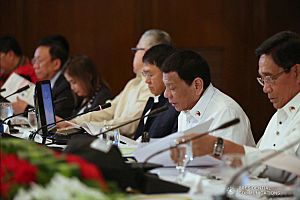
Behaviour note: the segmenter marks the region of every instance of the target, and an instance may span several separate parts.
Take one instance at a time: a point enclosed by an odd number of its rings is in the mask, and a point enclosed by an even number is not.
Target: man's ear
[[[195,78],[193,82],[194,82],[194,86],[196,90],[196,95],[200,95],[199,96],[202,94],[204,86],[203,80],[201,78],[197,77],[198,78]]]
[[[12,57],[16,54],[11,50],[10,50],[5,54],[7,54],[9,58],[14,58]]]
[[[53,61],[54,65],[54,69],[55,71],[59,71],[60,70],[62,66],[61,65],[61,60],[59,59],[54,59]]]

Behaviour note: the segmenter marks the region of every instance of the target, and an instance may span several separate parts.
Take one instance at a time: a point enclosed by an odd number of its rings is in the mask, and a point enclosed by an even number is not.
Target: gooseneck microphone
[[[92,109],[86,112],[85,112],[71,116],[64,119],[59,120],[59,121],[44,125],[39,128],[29,136],[29,137],[30,140],[34,140],[35,137],[38,132],[44,128],[46,128],[53,125],[60,123],[64,121],[67,121],[79,116],[86,114],[90,112],[103,110],[107,108],[111,107],[111,103],[104,103],[106,104],[99,105]]]
[[[30,88],[30,86],[28,85],[25,86],[20,88],[14,92],[9,95],[3,98],[6,99],[11,96],[22,92]]]
[[[14,117],[22,115],[27,114],[27,113],[35,110],[35,108],[30,108],[25,111],[21,113],[16,114],[8,117],[3,120],[4,124],[8,119],[10,119]]]
[[[201,134],[198,134],[193,137],[187,138],[188,139],[183,138],[179,138],[178,142],[177,140],[174,146],[168,147],[159,151],[156,152],[147,157],[143,163],[145,164],[152,158],[160,154],[169,150],[171,150],[177,148],[179,145],[187,143],[194,140],[198,139],[207,135],[212,132],[223,129],[227,128],[236,124],[240,122],[239,118],[235,118],[235,119],[229,121],[222,124],[216,128],[213,129]]]
[[[25,111],[21,113],[13,115],[8,117],[1,121],[4,123],[9,119],[13,118],[14,117],[22,115],[27,114],[27,113],[35,110],[35,108],[30,108]],[[67,100],[67,97],[63,97],[61,98],[60,98],[56,100],[53,101],[53,102],[55,105],[65,101]]]
[[[287,150],[300,143],[300,136],[298,139],[294,141],[280,149],[279,150],[267,155],[256,161],[251,164],[248,165],[239,170],[231,179],[226,186],[225,189],[224,195],[221,196],[221,199],[230,199],[229,195],[228,197],[228,192],[229,190],[234,184],[239,177],[245,172],[253,168],[255,168],[261,165],[262,163],[263,162],[271,159],[277,156]]]
[[[161,113],[167,110],[168,110],[168,106],[166,105],[161,107],[160,107],[153,110],[149,112],[150,113],[146,115],[142,115],[142,116],[126,122],[119,125],[111,128],[103,132],[101,132],[93,136],[98,136],[114,130],[127,125],[132,123],[136,121],[144,119],[146,117],[152,117],[156,116]]]

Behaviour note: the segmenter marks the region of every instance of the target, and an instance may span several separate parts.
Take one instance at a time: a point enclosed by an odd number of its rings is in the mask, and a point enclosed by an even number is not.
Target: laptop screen
[[[51,85],[49,84],[42,84],[42,94],[44,105],[45,116],[46,122],[47,125],[52,124],[55,122],[54,106],[53,107],[52,94]],[[47,128],[51,128],[56,125],[55,124],[49,127]]]
[[[51,85],[49,80],[45,80],[47,81],[42,81],[37,83],[36,85],[35,92],[35,107],[37,116],[38,124],[38,128],[45,126],[42,130],[44,136],[46,136],[49,131],[55,126],[55,115],[53,102],[52,97],[52,92]]]

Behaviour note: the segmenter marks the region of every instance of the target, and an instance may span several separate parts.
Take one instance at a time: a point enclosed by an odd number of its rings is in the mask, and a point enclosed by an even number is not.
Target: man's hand
[[[210,135],[206,135],[202,137],[191,141],[192,145],[193,157],[197,157],[209,154],[212,154],[214,142],[216,141],[216,137]],[[178,147],[171,149],[171,159],[176,163],[177,163],[181,162],[183,158],[181,154],[185,155],[185,151],[179,148],[184,148],[179,145]],[[199,134],[194,133],[193,134],[189,134],[177,139],[179,141],[184,141],[188,140],[197,136]]]
[[[13,103],[12,102],[13,111],[14,109],[14,114],[18,114],[24,112],[26,108],[28,105],[25,101],[21,100],[18,96],[17,98],[17,101]]]

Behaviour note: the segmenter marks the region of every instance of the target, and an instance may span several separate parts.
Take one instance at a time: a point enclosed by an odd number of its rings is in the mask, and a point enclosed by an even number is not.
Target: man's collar
[[[159,97],[162,95],[157,95],[159,96],[154,96],[154,103],[158,103],[159,101]]]
[[[300,93],[299,93],[293,97],[285,106],[279,109],[278,110],[279,113],[283,111],[289,116],[287,117],[290,117],[294,115],[298,112],[300,108],[300,103],[299,105],[300,99]]]
[[[62,71],[63,70],[59,70],[50,81],[51,84],[51,88],[53,88],[59,76],[61,75]]]
[[[213,85],[211,83],[206,89],[198,101],[191,110],[185,111],[182,113],[188,114],[192,116],[197,119],[200,119],[205,111],[215,91],[215,89]]]

